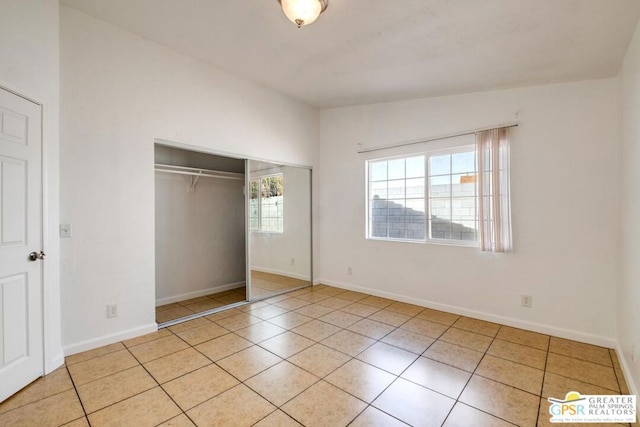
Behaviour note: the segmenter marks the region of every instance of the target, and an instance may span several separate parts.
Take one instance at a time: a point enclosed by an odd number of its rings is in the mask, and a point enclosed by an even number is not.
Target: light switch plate
[[[71,224],[60,224],[59,229],[61,239],[62,238],[68,238],[72,236],[72,229]]]

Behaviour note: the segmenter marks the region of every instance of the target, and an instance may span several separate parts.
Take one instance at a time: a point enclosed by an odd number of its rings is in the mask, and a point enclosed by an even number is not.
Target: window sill
[[[479,248],[479,243],[474,241],[474,242],[461,241],[453,240],[436,239],[422,240],[412,240],[398,239],[388,238],[366,237],[366,240],[388,242],[430,245],[451,246],[473,248]]]
[[[279,235],[284,234],[284,231],[264,231],[254,230],[250,230],[250,233],[255,234],[277,234]]]

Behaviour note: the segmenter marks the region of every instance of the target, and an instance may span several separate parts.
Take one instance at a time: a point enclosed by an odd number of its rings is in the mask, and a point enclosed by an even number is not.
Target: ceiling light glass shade
[[[280,3],[284,12],[288,19],[294,23],[299,27],[313,23],[326,8],[329,0],[278,0]]]

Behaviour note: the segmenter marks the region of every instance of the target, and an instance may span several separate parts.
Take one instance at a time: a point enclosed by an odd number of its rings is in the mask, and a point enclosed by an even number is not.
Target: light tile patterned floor
[[[156,321],[159,323],[167,322],[189,316],[194,314],[244,301],[246,300],[246,289],[243,285],[242,287],[221,292],[217,292],[206,295],[156,307]],[[309,281],[305,281],[298,279],[280,275],[256,271],[252,271],[252,299],[261,299],[275,294],[309,285]]]
[[[563,397],[570,389],[586,394],[629,394],[615,351],[362,294],[320,285],[170,327],[152,334],[67,357],[65,366],[39,380],[0,405],[0,426],[252,426],[402,426],[550,426],[547,397]]]

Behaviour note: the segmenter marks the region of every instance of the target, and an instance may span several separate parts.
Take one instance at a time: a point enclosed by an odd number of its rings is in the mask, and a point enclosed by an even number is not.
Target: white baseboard
[[[631,394],[638,396],[640,391],[635,383],[629,367],[630,365],[627,360],[619,344],[616,345],[616,351],[625,379],[630,390]]]
[[[551,325],[534,322],[524,321],[519,319],[503,316],[488,313],[435,302],[423,299],[396,294],[344,283],[321,279],[316,279],[313,284],[324,284],[343,289],[355,291],[434,309],[492,322],[554,336],[609,348],[617,348],[617,341],[612,338],[558,327]]]
[[[156,322],[151,324],[145,325],[96,338],[73,344],[64,347],[63,350],[65,356],[69,356],[78,353],[82,352],[121,341],[133,338],[150,333],[156,332],[158,330]]]
[[[61,352],[51,359],[46,361],[44,368],[44,373],[45,375],[49,374],[64,364],[64,354]]]
[[[297,279],[306,281],[310,281],[310,277],[308,275],[304,275],[290,272],[277,270],[275,269],[271,269],[260,267],[252,266],[251,269],[253,271],[263,272]]]
[[[210,287],[203,289],[189,292],[168,297],[161,298],[156,300],[156,307],[181,301],[211,294],[239,288],[246,285],[246,281],[237,282]]]

